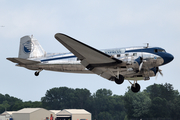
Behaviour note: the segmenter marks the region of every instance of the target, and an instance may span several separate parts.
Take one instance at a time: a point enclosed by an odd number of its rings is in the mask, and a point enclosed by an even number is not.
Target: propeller
[[[139,67],[139,71],[141,71],[143,64],[147,61],[142,58],[144,57],[140,57],[140,61],[141,59]]]
[[[140,60],[139,71],[141,71],[143,65],[146,61],[145,59],[144,61],[143,54],[142,52],[142,57],[140,57]],[[149,47],[149,43],[144,43],[147,44],[147,47],[144,48],[147,48]]]
[[[143,55],[142,57],[138,57],[138,58],[134,60],[139,64],[139,67],[138,72],[141,71],[143,64],[147,61],[143,59]]]
[[[160,68],[158,66],[156,69],[156,80],[158,76],[159,73],[162,77],[163,75],[162,70],[158,69]]]
[[[162,70],[158,69],[160,70],[158,71],[161,75],[162,77],[163,75]]]
[[[142,61],[141,64],[139,66],[139,71],[141,71],[143,63]]]

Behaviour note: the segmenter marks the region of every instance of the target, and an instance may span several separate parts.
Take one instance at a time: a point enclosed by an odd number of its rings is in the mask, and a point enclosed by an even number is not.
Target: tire
[[[131,88],[132,92],[136,93],[140,91],[140,85],[137,83],[135,83],[135,88],[132,84]]]
[[[39,75],[39,72],[36,72],[34,73],[36,77],[37,76]]]
[[[116,85],[117,84],[122,84],[124,81],[124,77],[121,75],[119,75],[119,79],[115,78]]]

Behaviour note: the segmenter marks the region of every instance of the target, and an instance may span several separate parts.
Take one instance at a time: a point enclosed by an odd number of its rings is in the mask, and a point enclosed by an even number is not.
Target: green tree
[[[170,109],[169,109],[171,116],[171,118],[175,119],[173,120],[178,120],[180,117],[180,96],[177,97],[172,101],[168,103]]]
[[[5,96],[1,94],[0,95],[0,104],[2,104],[5,99]]]
[[[7,100],[5,100],[5,102],[4,100],[2,104],[0,104],[0,105],[3,109],[4,107],[4,111],[7,111],[10,106]]]
[[[113,108],[108,110],[111,115],[112,115],[114,120],[123,120],[124,119],[126,115],[124,103],[124,97],[122,96],[114,95],[110,97],[111,101],[111,104],[110,104],[112,107]]]
[[[28,101],[21,103],[17,103],[18,106],[18,104],[21,105],[22,108],[41,108],[42,107],[42,103],[37,101],[33,102],[32,101]]]
[[[109,112],[100,112],[98,115],[98,120],[114,120],[112,116]]]
[[[152,106],[150,107],[151,111],[150,113],[152,117],[159,118],[175,118],[174,113],[176,113],[176,110],[175,112],[174,108],[179,109],[175,107],[178,106],[177,101],[178,95],[179,97],[179,92],[173,88],[172,84],[166,83],[164,85],[162,84],[156,84],[148,86],[145,91],[148,92],[150,97],[152,101]],[[179,115],[177,114],[176,114],[177,116]]]
[[[57,109],[57,110],[61,109],[65,109],[70,108],[68,109],[79,108],[89,108],[86,106],[92,106],[88,103],[90,103],[91,95],[90,91],[86,89],[74,89],[76,90],[69,88],[65,87],[61,87],[59,88],[54,88],[49,90],[48,89],[44,98],[43,96],[41,100],[42,102],[42,106],[48,109]]]
[[[96,91],[97,92],[93,94],[93,105],[94,107],[92,112],[93,114],[93,118],[98,119],[102,118],[101,119],[101,120],[105,119],[114,120],[112,119],[120,120],[124,119],[125,115],[124,106],[123,98],[122,96],[118,96],[116,95],[112,96],[112,91],[110,90],[104,89],[100,89]]]
[[[94,109],[93,107],[94,111],[93,113],[95,118],[98,118],[98,114],[102,111],[108,111],[109,109],[113,109],[110,107],[113,107],[109,104],[111,103],[109,97],[110,99],[111,94],[112,96],[112,91],[110,90],[104,89],[100,89],[96,91],[97,92],[93,94],[93,103]]]
[[[164,85],[162,84],[157,84],[151,85],[146,88],[146,90],[149,94],[151,99],[152,100],[157,97],[164,98],[168,101],[173,100],[174,100],[174,98],[178,96],[179,93],[176,91],[174,89],[172,85],[173,84],[165,83]]]
[[[20,101],[16,101],[11,107],[11,108],[12,111],[16,111],[21,109],[25,107],[23,105],[24,103]]]
[[[128,92],[126,92],[124,98],[125,106],[128,118],[144,118],[149,117],[149,108],[151,105],[151,100],[148,95],[147,92],[143,91],[145,92],[133,93],[130,89],[130,87],[128,87]]]
[[[14,109],[12,109],[15,103],[17,102],[21,102],[23,101],[19,99],[14,97],[10,96],[7,94],[4,95],[0,94],[0,113],[4,112],[6,110],[10,110],[10,111]]]
[[[75,108],[84,109],[90,109],[91,105],[90,104],[92,99],[90,91],[86,89],[75,89],[75,93],[74,91],[75,97],[75,106],[74,104]]]
[[[45,95],[46,96],[41,98],[41,99],[43,107],[47,108],[48,109],[57,109],[57,110],[61,109],[70,108],[75,108],[73,107],[74,93],[74,89],[72,89],[65,87],[62,87],[58,88],[53,88],[49,90],[48,89]]]
[[[157,98],[155,98],[152,100],[152,104],[150,109],[152,109],[150,111],[151,115],[155,118],[169,118],[169,113],[170,113],[167,106],[167,102],[165,98],[155,97]]]

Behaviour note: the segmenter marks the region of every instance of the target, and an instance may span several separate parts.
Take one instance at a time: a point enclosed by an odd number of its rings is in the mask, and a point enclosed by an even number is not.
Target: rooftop
[[[83,109],[65,109],[63,110],[56,115],[66,115],[79,114],[92,114]]]
[[[22,109],[14,113],[31,113],[41,109],[43,108],[25,108],[23,109]]]

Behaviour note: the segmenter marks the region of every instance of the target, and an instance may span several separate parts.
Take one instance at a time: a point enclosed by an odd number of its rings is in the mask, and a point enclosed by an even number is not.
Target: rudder
[[[37,40],[36,40],[31,36],[32,37],[28,36],[25,36],[20,39],[19,55],[18,57],[21,58],[25,59],[29,58],[33,58],[44,57],[46,53]]]

